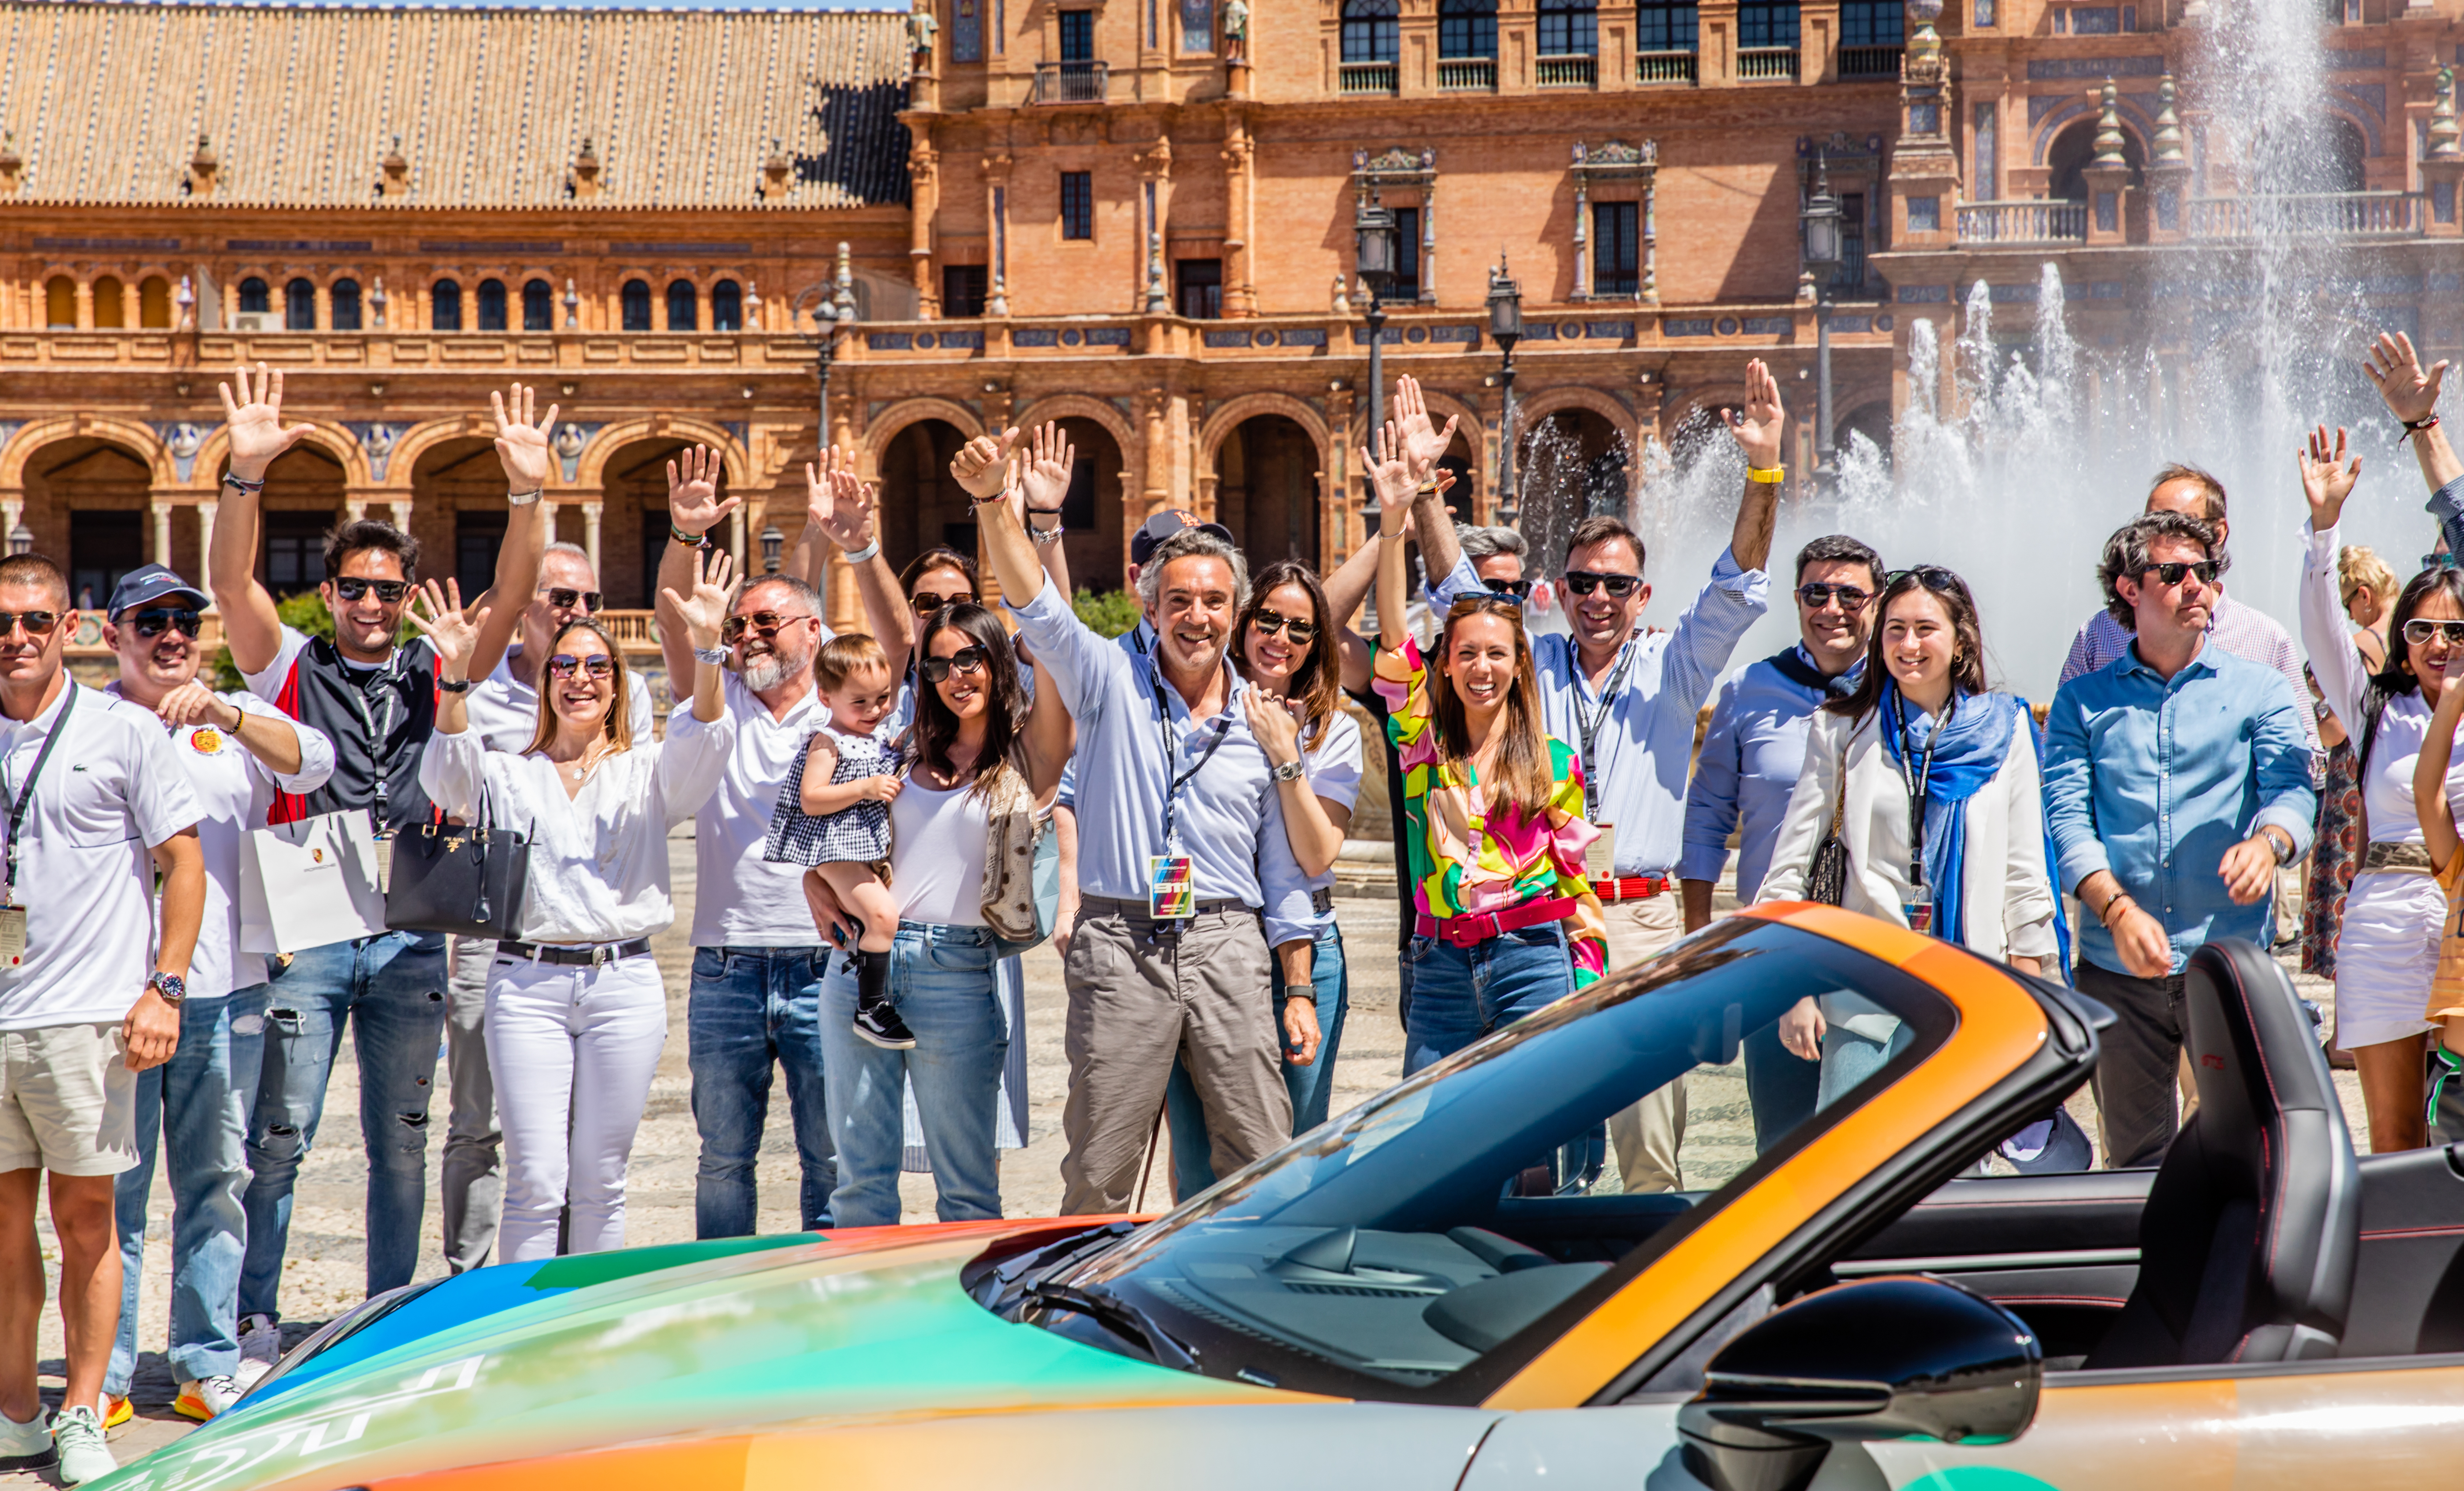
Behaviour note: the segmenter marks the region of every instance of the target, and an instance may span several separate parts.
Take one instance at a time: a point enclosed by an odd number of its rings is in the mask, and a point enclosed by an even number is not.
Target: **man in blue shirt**
[[[2268,893],[2277,867],[2307,850],[2316,808],[2300,707],[2282,674],[2227,652],[2208,635],[2223,564],[2211,527],[2188,514],[2155,511],[2131,521],[2108,538],[2099,571],[2110,613],[2137,636],[2126,655],[2061,686],[2049,712],[2044,792],[2060,887],[2075,892],[2094,924],[2081,927],[2076,979],[2080,990],[2115,1009],[2119,1022],[2103,1034],[2095,1079],[2108,1168],[2158,1164],[2176,1131],[2175,1077],[2183,1038],[2181,972],[2190,952],[2213,936],[2267,941]]]
[[[1715,698],[1686,800],[1679,874],[1685,933],[1710,923],[1714,887],[1727,866],[1730,833],[1739,837],[1737,899],[1750,905],[1770,866],[1771,853],[1803,766],[1812,714],[1825,700],[1852,691],[1861,675],[1882,577],[1881,560],[1871,547],[1850,536],[1815,537],[1798,553],[1795,567],[1799,644],[1749,667],[1720,689]],[[1747,1038],[1744,1055],[1758,1151],[1815,1111],[1818,1067],[1785,1051],[1773,1025]]]

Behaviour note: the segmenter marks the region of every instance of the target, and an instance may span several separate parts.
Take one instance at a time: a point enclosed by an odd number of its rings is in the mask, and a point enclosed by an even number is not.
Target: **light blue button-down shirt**
[[[1722,687],[1715,699],[1686,800],[1683,851],[1678,869],[1680,879],[1716,882],[1727,865],[1729,833],[1739,835],[1737,890],[1740,903],[1750,906],[1770,867],[1771,852],[1804,762],[1813,713],[1830,695],[1796,683],[1767,660],[1750,665]],[[1793,648],[1809,669],[1818,669],[1800,643]],[[1862,673],[1861,658],[1843,677],[1851,684]]]
[[[1317,929],[1308,882],[1291,852],[1268,759],[1245,724],[1244,683],[1227,668],[1230,684],[1224,715],[1197,720],[1151,656],[1117,645],[1088,628],[1048,581],[1024,607],[1010,607],[1077,725],[1076,776],[1079,825],[1079,883],[1085,894],[1144,903],[1149,893],[1149,857],[1164,853],[1164,795],[1171,779],[1195,765],[1224,720],[1223,743],[1178,792],[1174,829],[1192,864],[1199,901],[1237,900],[1264,911],[1269,944],[1312,940]],[[1157,688],[1170,713],[1169,724],[1157,723]],[[1173,746],[1170,760],[1164,752],[1167,730]]]
[[[2057,851],[2059,888],[2073,890],[2097,870],[2110,870],[2142,909],[2158,919],[2169,935],[2177,973],[2196,947],[2214,937],[2236,936],[2269,942],[2270,899],[2235,906],[2217,870],[2230,847],[2271,824],[2291,834],[2298,857],[2310,846],[2316,806],[2299,705],[2282,675],[2210,644],[2168,682],[2140,661],[2136,651],[2061,686],[2049,711],[2044,782],[2047,824]],[[2088,916],[2079,932],[2081,955],[2107,971],[2126,973],[2109,933]]]
[[[1709,581],[1671,631],[1637,637],[1626,644],[1624,680],[1599,722],[1586,773],[1599,807],[1593,821],[1615,826],[1615,873],[1620,878],[1666,875],[1678,865],[1682,851],[1687,780],[1697,713],[1740,638],[1768,609],[1769,576],[1762,570],[1745,571],[1726,549],[1715,563]],[[1549,734],[1580,750],[1582,719],[1601,711],[1600,693],[1583,674],[1571,637],[1545,633],[1531,639]],[[1461,595],[1488,593],[1467,557],[1432,592],[1432,607],[1441,618]],[[1619,664],[1602,677],[1614,681]]]

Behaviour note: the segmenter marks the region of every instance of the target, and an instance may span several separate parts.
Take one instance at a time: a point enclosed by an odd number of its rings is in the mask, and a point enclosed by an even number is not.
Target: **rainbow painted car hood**
[[[688,1436],[1027,1411],[1311,1402],[1308,1397],[1162,1369],[994,1317],[960,1289],[959,1269],[999,1238],[1051,1224],[986,1223],[857,1231],[634,1250],[482,1269],[441,1283],[383,1321],[266,1384],[231,1412],[99,1484],[114,1491],[289,1488],[312,1491]]]

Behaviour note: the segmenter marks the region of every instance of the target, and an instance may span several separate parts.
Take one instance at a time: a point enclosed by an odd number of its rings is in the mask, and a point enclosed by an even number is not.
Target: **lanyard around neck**
[[[1921,765],[1911,778],[1907,763],[1912,753],[1906,738],[1904,700],[1895,688],[1889,693],[1893,728],[1897,736],[1897,767],[1907,796],[1910,825],[1909,883],[1914,887],[1924,888],[1925,812],[1929,797],[1930,764],[1934,751],[1955,710],[1957,699],[1955,691],[1928,735]]]
[[[0,796],[11,801],[6,860],[5,903],[14,906],[13,888],[20,858],[20,842],[24,822],[31,806],[36,782],[46,762],[68,727],[79,688],[71,680],[65,684],[66,694],[57,716],[36,756],[22,790],[11,793],[7,786],[4,767],[0,767]]]
[[[1587,819],[1597,823],[1599,807],[1598,775],[1595,762],[1595,742],[1599,728],[1611,711],[1633,664],[1638,647],[1630,639],[1623,648],[1617,665],[1601,688],[1598,707],[1586,711],[1577,692],[1575,707],[1579,735],[1579,751],[1584,778]],[[1570,660],[1580,680],[1581,659],[1570,647]]]
[[[1210,760],[1226,738],[1231,721],[1228,697],[1224,713],[1214,719],[1212,736],[1197,760],[1176,777],[1172,771],[1180,752],[1170,723],[1169,707],[1160,680],[1160,662],[1156,660],[1150,675],[1167,779],[1162,815],[1162,844],[1165,854],[1174,854],[1174,836],[1177,796]]]

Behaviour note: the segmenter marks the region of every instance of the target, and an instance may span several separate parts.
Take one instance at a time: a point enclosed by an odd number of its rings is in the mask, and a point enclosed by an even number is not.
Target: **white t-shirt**
[[[76,692],[62,739],[33,784],[15,879],[15,899],[28,912],[27,950],[15,967],[0,962],[0,1031],[120,1021],[143,991],[156,946],[151,849],[202,821],[204,814],[165,731],[152,713],[84,687],[66,683],[51,705],[31,722],[0,719],[0,794],[13,804],[38,754]],[[0,807],[0,852],[6,851],[8,813]]]
[[[1304,746],[1304,762],[1311,794],[1350,809],[1355,805],[1363,784],[1364,759],[1363,737],[1359,721],[1339,704],[1325,723],[1314,747]],[[1331,888],[1336,878],[1332,866],[1327,871],[1308,881],[1312,892]],[[1325,913],[1322,920],[1331,923],[1332,913]]]
[[[967,785],[945,791],[929,790],[912,776],[891,805],[893,847],[892,886],[901,899],[901,920],[937,925],[981,926],[981,879],[990,823],[985,800]]]
[[[816,689],[778,719],[732,669],[723,680],[726,715],[734,724],[734,735],[716,789],[695,817],[696,905],[692,939],[693,947],[815,947],[821,940],[801,885],[804,866],[764,861],[762,853],[771,817],[792,764],[801,756],[810,735],[830,717]]]
[[[539,719],[539,692],[535,686],[522,682],[515,673],[512,661],[523,651],[523,646],[516,642],[488,677],[473,686],[465,697],[469,727],[477,733],[490,750],[519,754],[527,749],[535,735]],[[647,743],[656,738],[656,719],[647,683],[641,671],[627,667],[628,721],[635,743]]]
[[[247,832],[265,825],[276,789],[304,796],[321,787],[334,770],[336,756],[332,741],[320,732],[292,720],[251,692],[216,692],[217,699],[247,713],[281,721],[297,734],[300,771],[288,775],[275,774],[226,731],[210,725],[164,727],[202,813],[197,824],[208,879],[206,905],[198,940],[186,980],[188,998],[214,998],[266,981],[266,968],[261,954],[237,954],[243,845]],[[117,681],[102,691],[127,709],[138,710],[161,722],[150,709],[120,698]],[[44,775],[58,767],[57,756]]]

